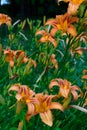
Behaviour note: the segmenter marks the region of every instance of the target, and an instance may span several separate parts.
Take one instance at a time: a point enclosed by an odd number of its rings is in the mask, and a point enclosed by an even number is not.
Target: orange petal
[[[50,110],[47,111],[43,113],[40,113],[40,115],[42,122],[43,122],[49,126],[52,126],[53,124],[52,114]]]
[[[55,58],[55,54],[52,54],[51,57],[51,61],[55,68],[58,69],[58,63],[56,59]]]
[[[18,93],[20,86],[20,84],[15,84],[14,86],[10,87],[11,88],[7,91],[17,91]]]
[[[16,94],[16,98],[19,102],[21,100],[22,96],[21,94]]]
[[[48,42],[48,38],[47,40],[45,36],[42,36],[39,41],[40,42],[45,43],[43,42]]]
[[[79,19],[76,17],[71,17],[69,23],[71,24],[75,22],[75,23],[79,23],[78,22]]]
[[[23,63],[24,63],[28,62],[28,58],[25,56],[23,59]]]
[[[13,67],[14,65],[14,61],[11,60],[10,62],[10,66]]]
[[[25,117],[27,122],[31,119],[32,115],[31,115],[27,113],[26,112],[26,117]]]
[[[60,87],[60,92],[63,97],[68,98],[68,97],[70,90],[71,89],[65,89]]]
[[[46,33],[45,30],[38,30],[35,35],[42,35]]]
[[[71,92],[74,98],[74,100],[77,100],[79,96],[80,98],[83,94],[80,88],[79,87],[74,85],[74,86],[71,87]],[[80,93],[79,95],[77,92],[78,90]],[[77,91],[76,92],[76,90],[77,90]]]
[[[76,36],[77,34],[76,29],[72,24],[67,30],[67,32],[73,36]]]
[[[87,75],[85,75],[81,77],[84,79],[87,79]]]
[[[58,109],[62,111],[64,110],[62,105],[60,103],[56,102],[52,102],[50,108],[51,109]]]
[[[50,34],[54,37],[58,30],[57,28],[52,28],[50,33],[52,33]]]
[[[35,69],[37,65],[36,61],[32,60],[32,62],[34,66]]]
[[[80,5],[74,4],[70,2],[68,6],[68,12],[67,10],[68,14],[73,15],[78,11],[76,10],[80,7],[78,6]]]
[[[35,114],[35,108],[33,104],[31,103],[27,103],[28,109],[28,114],[31,115]]]
[[[50,19],[44,24],[46,25],[50,25],[54,27],[55,21],[56,23],[55,19]]]
[[[75,91],[71,91],[72,94],[75,101],[77,100],[79,96],[77,92]]]
[[[54,38],[50,37],[49,40],[53,45],[56,49],[57,46],[57,42]]]
[[[53,86],[58,86],[58,82],[54,80],[52,80],[49,86],[50,90]]]
[[[75,85],[71,87],[71,92],[72,90],[75,91],[77,90],[81,92],[81,89],[77,86]]]
[[[81,55],[83,54],[83,49],[80,47],[79,47],[75,49],[75,53],[77,53]]]

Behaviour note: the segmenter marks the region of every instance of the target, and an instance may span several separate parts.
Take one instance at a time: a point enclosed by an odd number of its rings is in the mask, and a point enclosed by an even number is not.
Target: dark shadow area
[[[4,13],[9,15],[12,19],[25,19],[27,17],[31,19],[42,19],[44,15],[45,16],[48,18],[53,17],[55,17],[55,15],[62,14],[64,14],[67,10],[68,3],[60,2],[60,5],[57,4],[56,0],[32,0],[34,1],[30,0],[19,0],[19,2],[18,2],[15,0],[10,0],[10,4],[8,5],[6,5],[0,6],[0,13]]]

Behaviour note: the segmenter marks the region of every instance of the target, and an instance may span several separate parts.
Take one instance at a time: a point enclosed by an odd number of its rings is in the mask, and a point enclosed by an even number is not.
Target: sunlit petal
[[[47,111],[43,113],[40,113],[41,120],[46,124],[50,126],[52,126],[53,125],[52,114],[50,110]]]
[[[67,30],[67,32],[73,36],[76,36],[77,35],[76,28],[75,27],[71,25]]]
[[[62,105],[60,103],[56,102],[52,102],[50,108],[51,109],[58,109],[62,111],[64,110]]]

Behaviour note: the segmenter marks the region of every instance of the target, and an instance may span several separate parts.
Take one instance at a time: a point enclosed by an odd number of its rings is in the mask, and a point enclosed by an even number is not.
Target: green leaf
[[[58,127],[57,127],[55,128],[53,129],[55,130],[62,130]]]
[[[15,127],[13,127],[8,130],[17,130],[17,128]]]
[[[3,97],[2,96],[1,94],[0,96],[0,104],[4,105],[5,103],[5,101]]]

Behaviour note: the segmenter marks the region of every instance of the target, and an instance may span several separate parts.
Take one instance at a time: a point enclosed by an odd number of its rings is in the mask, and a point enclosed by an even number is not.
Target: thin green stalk
[[[38,78],[35,84],[37,84],[41,79],[45,73],[46,71],[47,66],[46,66],[43,71]]]

